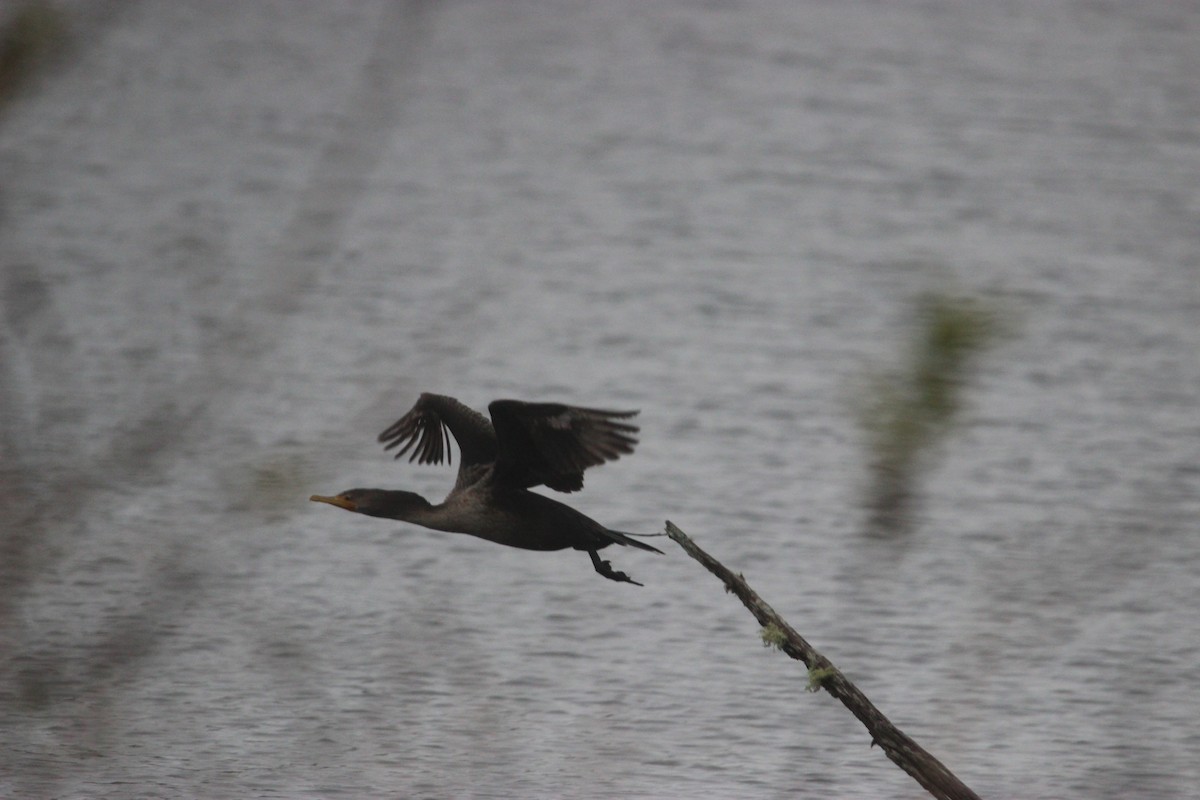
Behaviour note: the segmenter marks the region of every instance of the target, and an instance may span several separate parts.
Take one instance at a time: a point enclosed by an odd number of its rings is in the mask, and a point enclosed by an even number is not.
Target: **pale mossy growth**
[[[826,667],[822,668],[811,668],[808,672],[808,684],[806,688],[808,692],[816,692],[821,689],[824,680],[837,675],[837,670],[832,667]]]
[[[1001,329],[999,313],[978,300],[931,293],[918,302],[907,359],[898,368],[871,375],[859,406],[860,423],[866,434],[871,461],[871,483],[867,503],[872,513],[870,528],[874,532],[905,530],[919,472],[927,465],[933,447],[950,431],[962,404],[962,392],[978,355],[994,340]]]
[[[764,647],[772,647],[781,650],[787,642],[787,637],[784,631],[772,622],[763,627],[760,632]]]

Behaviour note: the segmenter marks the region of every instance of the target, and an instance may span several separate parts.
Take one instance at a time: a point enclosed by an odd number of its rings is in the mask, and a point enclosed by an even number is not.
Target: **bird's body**
[[[401,520],[438,530],[463,533],[505,545],[532,550],[556,550],[572,548],[588,552],[598,573],[613,580],[637,583],[598,558],[597,551],[614,543],[661,553],[629,534],[609,529],[563,503],[528,490],[541,484],[566,493],[582,488],[584,470],[633,451],[637,427],[621,421],[638,413],[605,411],[555,404],[500,400],[490,403],[491,422],[452,397],[423,393],[415,407],[378,437],[390,448],[403,445],[396,458],[411,450],[410,462],[437,463],[449,458],[448,437],[454,435],[462,456],[455,486],[441,504],[434,505],[415,493],[377,489],[353,489],[332,497],[314,495],[311,499],[368,515]]]

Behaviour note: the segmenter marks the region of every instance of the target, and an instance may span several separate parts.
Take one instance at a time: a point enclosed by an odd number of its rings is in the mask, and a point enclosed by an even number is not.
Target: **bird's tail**
[[[663,551],[643,542],[639,541],[637,537],[644,537],[661,536],[665,534],[637,534],[606,529],[607,534],[617,543],[623,545],[632,546],[636,548],[663,554]]]

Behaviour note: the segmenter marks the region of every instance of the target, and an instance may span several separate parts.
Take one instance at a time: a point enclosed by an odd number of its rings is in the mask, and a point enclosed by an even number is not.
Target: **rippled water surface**
[[[373,438],[427,389],[479,406],[503,396],[641,409],[638,454],[593,472],[573,504],[617,529],[656,532],[669,518],[748,580],[892,718],[984,797],[1176,798],[1200,783],[1199,684],[1200,352],[1200,12],[1188,3],[889,3],[132,3],[66,6],[74,47],[0,117],[0,444],[9,576],[4,598],[0,794],[35,797],[918,797],[923,791],[886,759],[836,700],[806,691],[803,668],[762,647],[754,622],[720,584],[669,542],[666,555],[605,551],[645,588],[602,581],[581,552],[532,553],[315,506],[306,497],[360,485],[401,486],[440,498],[453,471],[391,462]],[[915,297],[934,289],[990,296],[1011,330],[981,361],[961,421],[924,481],[920,523],[902,540],[863,536],[864,452],[852,405],[867,373],[901,359]]]

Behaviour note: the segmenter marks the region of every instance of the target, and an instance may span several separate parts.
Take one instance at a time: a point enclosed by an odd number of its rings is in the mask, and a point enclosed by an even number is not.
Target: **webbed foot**
[[[626,573],[620,571],[614,570],[610,562],[606,560],[601,560],[596,550],[588,551],[594,566],[598,574],[611,580],[619,582],[626,582],[640,586],[644,585],[629,577]]]

